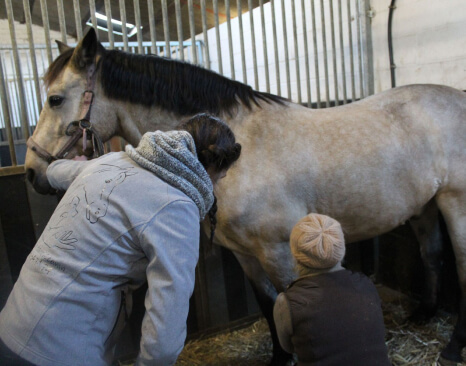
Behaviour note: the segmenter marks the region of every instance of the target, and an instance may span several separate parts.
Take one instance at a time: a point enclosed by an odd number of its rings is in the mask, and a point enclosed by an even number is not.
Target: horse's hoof
[[[440,366],[460,366],[462,365],[461,356],[459,361],[449,360],[445,358],[440,355],[438,360],[437,363]]]
[[[269,366],[291,366],[295,365],[294,358],[293,360],[293,355],[285,352],[276,353],[274,352],[271,362],[270,361]]]
[[[430,320],[430,319],[434,317],[437,311],[437,307],[435,306],[429,306],[421,305],[409,316],[408,320],[413,323],[418,324],[423,324]]]

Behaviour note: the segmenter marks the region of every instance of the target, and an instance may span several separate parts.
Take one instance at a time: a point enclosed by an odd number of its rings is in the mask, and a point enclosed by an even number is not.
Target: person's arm
[[[55,189],[60,190],[66,191],[71,184],[83,169],[91,163],[91,161],[82,161],[61,159],[51,163],[47,168],[46,175],[50,185]]]
[[[273,314],[277,332],[278,337],[281,345],[284,350],[290,353],[294,353],[294,348],[291,339],[293,332],[292,325],[291,314],[288,301],[284,293],[280,293],[277,298],[274,307]]]
[[[196,205],[190,201],[176,201],[163,208],[146,227],[140,237],[142,247],[149,261],[146,272],[148,283],[148,288],[145,301],[146,312],[143,319],[140,352],[136,362],[136,366],[163,365],[173,365],[183,348],[186,335],[186,324],[189,307],[189,300],[194,289],[195,269],[199,255],[199,233],[200,235],[199,211]]]

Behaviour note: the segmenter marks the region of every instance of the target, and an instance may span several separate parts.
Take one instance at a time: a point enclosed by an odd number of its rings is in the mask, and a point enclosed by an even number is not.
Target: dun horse
[[[387,232],[409,220],[420,242],[428,284],[420,311],[421,316],[431,316],[436,309],[441,246],[438,220],[439,210],[445,219],[455,252],[462,297],[459,319],[450,342],[442,354],[445,359],[460,361],[466,337],[466,93],[445,86],[417,85],[396,88],[351,104],[325,110],[312,110],[271,95],[254,91],[250,87],[196,66],[155,56],[144,56],[103,49],[92,29],[74,50],[61,43],[61,55],[53,62],[45,76],[48,96],[29,147],[26,159],[27,176],[38,192],[47,193],[50,189],[45,175],[47,166],[70,139],[66,132],[71,121],[82,118],[89,100],[82,96],[85,89],[93,88],[92,130],[105,141],[117,134],[135,146],[145,131],[173,129],[182,119],[199,112],[207,112],[223,118],[230,126],[243,147],[242,156],[218,187],[218,222],[215,241],[233,251],[254,287],[264,314],[268,319],[273,333],[272,307],[277,291],[282,291],[295,276],[288,243],[291,228],[304,215],[315,212],[331,216],[340,221],[348,243],[374,237]],[[80,142],[69,146],[67,159],[79,154],[92,154],[90,142],[85,150]],[[281,365],[290,356],[282,352],[275,336],[272,364]]]

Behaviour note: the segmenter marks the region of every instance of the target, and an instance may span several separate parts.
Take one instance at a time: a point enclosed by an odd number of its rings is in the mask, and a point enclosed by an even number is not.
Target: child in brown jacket
[[[364,275],[344,269],[341,264],[345,251],[344,237],[340,224],[335,220],[327,216],[315,214],[309,214],[299,221],[293,229],[290,238],[290,247],[296,262],[299,278],[290,285],[284,293],[278,295],[274,309],[274,315],[279,339],[282,346],[286,351],[297,354],[299,366],[311,365],[316,366],[349,366],[387,366],[391,365],[384,339],[385,331],[380,299],[373,283]]]

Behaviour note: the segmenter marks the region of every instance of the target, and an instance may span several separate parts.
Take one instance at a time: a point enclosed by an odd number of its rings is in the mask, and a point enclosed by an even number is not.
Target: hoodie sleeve
[[[189,300],[194,289],[195,269],[199,254],[199,240],[200,228],[198,207],[191,201],[180,201],[171,202],[163,209],[147,224],[140,237],[141,246],[149,261],[146,272],[148,285],[145,301],[146,312],[143,319],[140,352],[135,366],[162,365],[173,365],[183,348],[186,335],[186,324],[189,307]]]
[[[93,162],[91,161],[77,161],[71,160],[61,159],[51,163],[48,167],[46,173],[49,183],[54,189],[66,191],[71,184],[84,168]]]

